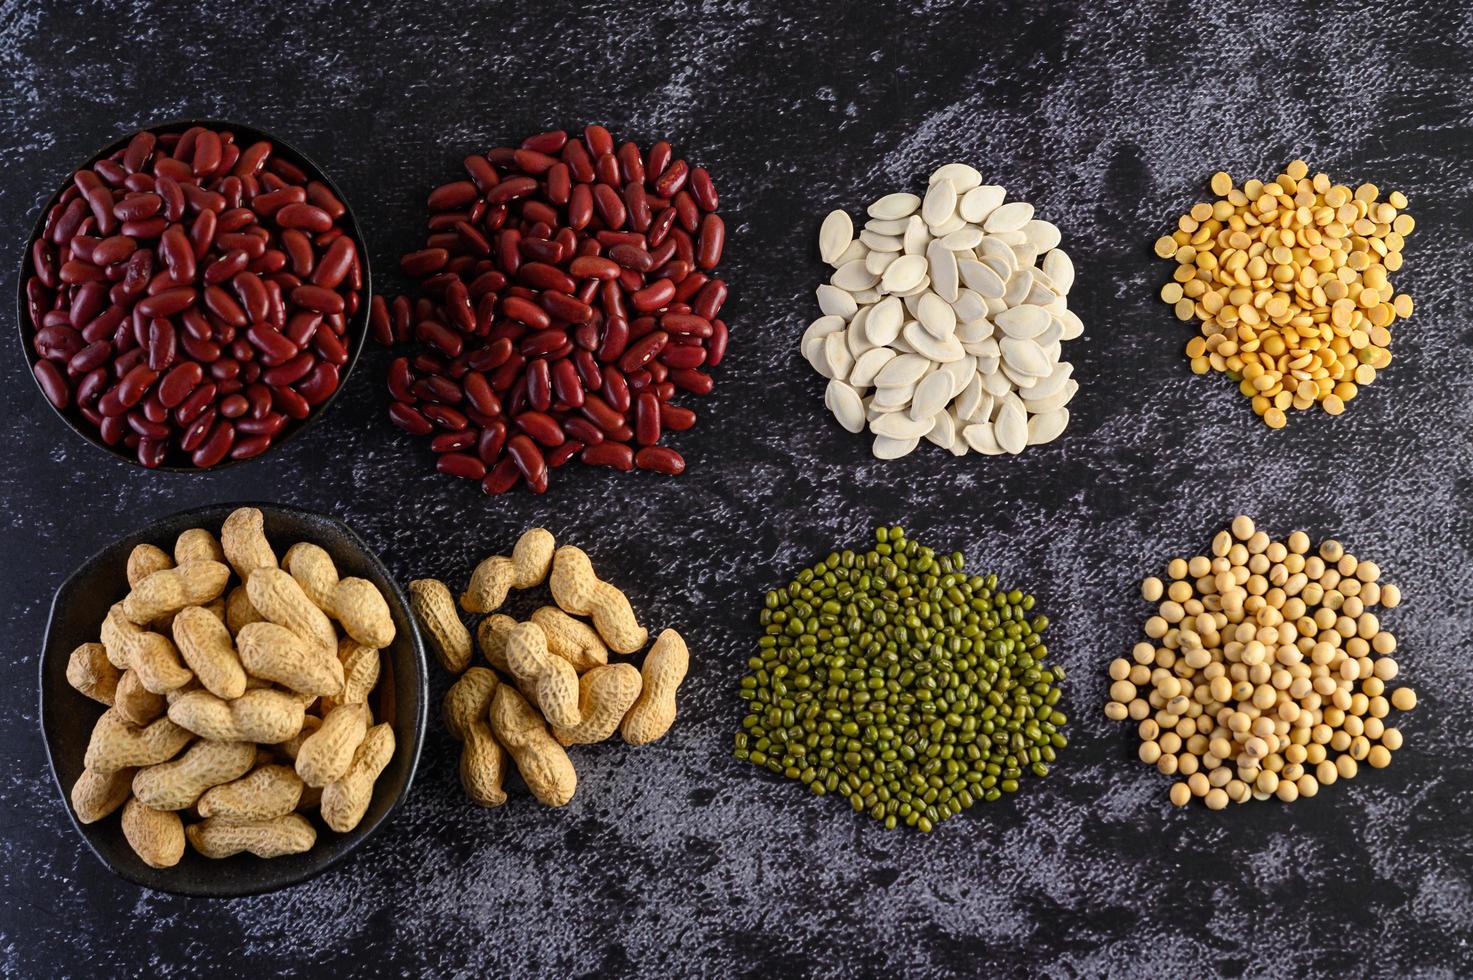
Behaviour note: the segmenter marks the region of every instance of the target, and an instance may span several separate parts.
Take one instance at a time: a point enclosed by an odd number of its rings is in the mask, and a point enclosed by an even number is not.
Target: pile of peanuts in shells
[[[443,669],[458,677],[442,702],[445,729],[463,746],[458,773],[467,796],[478,805],[495,808],[508,800],[504,785],[508,755],[536,800],[550,807],[564,807],[576,792],[577,775],[567,747],[604,742],[617,731],[627,745],[640,746],[663,738],[676,718],[676,691],[687,673],[690,653],[677,631],[665,628],[646,652],[641,668],[627,662],[610,662],[610,655],[634,655],[645,647],[650,633],[638,621],[624,592],[597,576],[587,554],[575,546],[559,546],[548,530],[534,527],[519,537],[510,557],[495,554],[479,562],[457,604],[448,586],[433,578],[410,582],[411,606]],[[534,589],[546,583],[554,604],[540,606],[522,623],[501,611],[511,592]],[[479,616],[474,642],[460,611]],[[471,666],[475,645],[480,647],[487,666]]]
[[[924,197],[897,191],[873,202],[857,239],[850,216],[838,209],[827,216],[819,231],[820,257],[837,271],[816,292],[822,316],[810,324],[801,341],[802,355],[829,381],[824,402],[847,431],[874,434],[873,453],[879,459],[894,459],[912,452],[923,438],[953,453],[1014,454],[1059,437],[1069,422],[1068,404],[1078,388],[1069,362],[1061,360],[1061,342],[1080,337],[1084,326],[1066,303],[1076,273],[1055,225],[1035,217],[1031,203],[1006,200],[1005,188],[983,184],[980,172],[964,163],[950,163],[933,172]]]
[[[135,853],[152,868],[174,867],[189,846],[205,858],[220,859],[243,853],[272,858],[309,851],[318,838],[313,813],[333,832],[348,833],[364,819],[376,780],[394,756],[395,740],[391,723],[376,723],[370,703],[379,683],[382,651],[397,634],[387,602],[373,582],[339,575],[330,554],[314,543],[298,542],[279,561],[263,530],[263,515],[255,508],[239,508],[225,520],[219,538],[203,527],[180,534],[171,553],[151,544],[138,545],[127,560],[128,595],[109,609],[98,642],[81,644],[68,659],[67,679],[79,692],[108,707],[91,732],[82,773],[70,791],[73,808],[80,823],[95,823],[122,807],[121,830]]]

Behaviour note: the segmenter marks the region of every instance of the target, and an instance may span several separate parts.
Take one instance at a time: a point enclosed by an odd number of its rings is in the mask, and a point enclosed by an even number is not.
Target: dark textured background
[[[494,499],[431,471],[430,454],[384,421],[386,352],[372,349],[324,423],[265,460],[213,476],[152,475],[97,454],[45,411],[11,340],[0,359],[4,435],[0,710],[0,972],[17,976],[257,971],[463,975],[943,975],[1462,974],[1473,972],[1473,783],[1469,493],[1473,491],[1470,269],[1470,5],[1393,3],[781,4],[748,2],[471,5],[404,1],[345,5],[0,3],[0,216],[11,260],[0,264],[0,295],[14,295],[13,271],[38,204],[90,149],[142,123],[193,114],[236,118],[281,133],[329,168],[354,204],[381,271],[419,240],[424,195],[469,153],[543,129],[599,121],[644,145],[662,136],[717,177],[727,218],[732,352],[694,430],[673,440],[691,466],[678,480],[564,470],[547,496]],[[464,578],[473,562],[536,522],[585,547],[653,626],[677,625],[690,640],[694,663],[671,736],[637,752],[617,743],[579,751],[580,792],[564,811],[540,809],[519,786],[505,808],[485,812],[462,800],[449,739],[432,730],[412,799],[352,860],[306,885],[267,897],[213,903],[142,892],[110,876],[77,841],[47,771],[35,711],[36,652],[52,591],[83,557],[137,523],[193,504],[271,498],[339,514],[376,547],[396,575]],[[1037,593],[1069,680],[1070,746],[1053,775],[1006,802],[979,806],[929,835],[890,831],[729,757],[742,703],[735,697],[762,592],[837,545],[865,543],[875,522],[897,522]],[[1133,760],[1134,736],[1100,716],[1107,661],[1133,643],[1145,612],[1135,582],[1242,510],[1275,532],[1335,533],[1404,588],[1408,602],[1385,620],[1400,636],[1403,673],[1422,695],[1394,764],[1298,804],[1173,810],[1164,778]],[[821,214],[923,183],[933,166],[967,160],[1060,225],[1080,273],[1072,298],[1087,334],[1066,348],[1082,385],[1065,438],[1018,458],[953,458],[931,447],[884,465],[822,410],[822,383],[795,351],[821,270],[814,241]],[[1192,378],[1180,350],[1189,333],[1154,296],[1170,269],[1149,248],[1217,170],[1267,178],[1297,155],[1340,180],[1407,192],[1418,224],[1401,284],[1418,306],[1395,340],[1395,364],[1340,417],[1297,415],[1281,433],[1266,430],[1222,378]]]

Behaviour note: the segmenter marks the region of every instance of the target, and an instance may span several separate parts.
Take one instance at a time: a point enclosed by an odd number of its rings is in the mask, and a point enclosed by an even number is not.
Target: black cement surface
[[[1469,302],[1473,10],[1465,3],[766,4],[737,1],[657,4],[227,4],[69,3],[0,5],[0,220],[10,244],[0,295],[14,295],[14,270],[37,207],[89,149],[144,123],[189,115],[234,118],[279,132],[329,168],[355,205],[380,271],[420,241],[424,195],[469,153],[543,129],[599,121],[644,145],[662,136],[717,177],[729,228],[731,354],[694,430],[672,439],[691,464],[679,480],[563,470],[548,495],[485,499],[474,486],[433,474],[430,453],[384,421],[386,351],[370,349],[327,419],[274,455],[213,476],[148,474],[87,447],[44,410],[12,340],[0,360],[4,499],[0,743],[0,973],[16,976],[167,976],[200,973],[503,975],[1466,975],[1473,971],[1473,781],[1469,491],[1473,491]],[[561,812],[539,808],[518,783],[503,809],[482,811],[462,799],[451,740],[433,726],[412,799],[354,858],[309,883],[274,895],[221,903],[144,892],[109,875],[77,841],[46,768],[36,715],[36,658],[51,592],[87,554],[144,521],[188,506],[274,498],[342,516],[404,581],[425,574],[461,581],[475,561],[536,522],[585,547],[653,626],[678,626],[694,653],[677,725],[665,741],[636,751],[617,743],[578,751],[579,795]],[[979,806],[929,835],[890,831],[729,756],[742,705],[736,696],[763,591],[836,546],[863,544],[876,522],[897,523],[1038,594],[1067,682],[1071,745],[1053,775],[1003,803]],[[1129,649],[1147,612],[1135,584],[1173,555],[1193,553],[1239,511],[1276,533],[1335,534],[1402,586],[1408,601],[1384,620],[1399,636],[1403,675],[1422,695],[1394,764],[1290,807],[1265,802],[1219,813],[1169,807],[1166,779],[1134,760],[1135,736],[1101,717],[1108,659]],[[795,350],[822,274],[814,239],[823,213],[923,183],[932,167],[965,159],[1060,226],[1080,274],[1071,301],[1087,331],[1066,349],[1081,385],[1066,436],[1019,458],[953,458],[934,447],[882,464],[823,411],[822,384]],[[1295,156],[1343,181],[1405,191],[1418,222],[1398,284],[1417,300],[1416,315],[1396,332],[1394,365],[1340,417],[1296,415],[1285,432],[1267,431],[1222,378],[1193,378],[1180,352],[1190,333],[1154,295],[1171,271],[1149,249],[1217,170],[1268,178]]]

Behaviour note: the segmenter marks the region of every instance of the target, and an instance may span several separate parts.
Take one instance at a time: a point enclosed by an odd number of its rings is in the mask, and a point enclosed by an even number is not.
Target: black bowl
[[[339,862],[383,824],[411,788],[427,723],[427,672],[423,644],[406,598],[382,564],[354,532],[334,518],[277,504],[227,504],[189,510],[162,519],[111,544],[92,556],[56,591],[40,662],[40,716],[51,767],[64,807],[84,841],[105,865],[130,882],[161,891],[215,897],[231,897],[267,892],[300,882]],[[217,534],[224,518],[238,506],[257,506],[264,514],[266,532],[279,556],[295,541],[316,542],[332,556],[341,574],[362,577],[374,583],[386,596],[396,627],[396,639],[386,652],[374,707],[375,720],[392,722],[396,743],[394,756],[376,782],[368,810],[358,826],[344,835],[329,830],[314,816],[319,838],[311,851],[264,861],[247,854],[221,860],[206,859],[187,847],[183,859],[173,868],[153,869],[136,856],[122,834],[118,812],[87,826],[78,822],[70,802],[70,790],[83,769],[83,757],[94,724],[105,708],[70,687],[65,675],[69,653],[82,642],[95,641],[108,608],[127,593],[126,565],[129,552],[140,543],[153,543],[170,552],[176,535],[188,528],[205,527]]]
[[[329,188],[345,208],[344,221],[347,233],[358,247],[363,282],[359,308],[346,328],[350,339],[349,360],[341,369],[338,389],[301,421],[291,423],[256,460],[269,455],[320,418],[343,391],[367,339],[372,286],[369,254],[352,206],[331,177],[306,154],[277,136],[251,126],[215,119],[174,120],[142,128],[157,134],[183,131],[197,125],[232,130],[241,146],[263,139],[274,143],[273,156],[280,155]],[[71,180],[73,168],[41,208],[30,236],[26,239],[17,286],[17,326],[22,355],[43,403],[78,435],[107,454],[141,467],[135,453],[121,446],[113,447],[102,441],[96,428],[86,421],[73,403],[64,410],[54,408],[29,369],[36,361],[30,338],[35,334],[25,290],[33,272],[31,244],[41,235],[47,215]],[[212,472],[250,461],[227,458],[207,469],[167,461],[153,470],[176,472]],[[91,154],[79,166],[88,165],[126,146],[139,130],[133,130]],[[174,450],[168,459],[178,460],[178,450]]]

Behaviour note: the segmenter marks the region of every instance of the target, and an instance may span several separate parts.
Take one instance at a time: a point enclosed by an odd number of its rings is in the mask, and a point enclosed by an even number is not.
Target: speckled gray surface
[[[791,16],[758,2],[549,4],[307,3],[264,16],[249,5],[36,3],[0,2],[0,218],[10,244],[0,294],[7,295],[33,211],[83,153],[148,120],[195,114],[237,118],[284,134],[333,171],[358,211],[380,270],[418,240],[423,197],[468,152],[553,126],[599,121],[644,143],[663,135],[717,176],[728,220],[733,349],[696,429],[673,440],[691,464],[680,480],[562,473],[547,496],[494,499],[430,471],[429,454],[383,422],[385,352],[369,351],[328,419],[273,456],[217,476],[150,475],[97,454],[44,412],[11,341],[0,364],[5,456],[0,741],[0,972],[12,976],[161,975],[228,970],[414,975],[1185,975],[1467,975],[1473,971],[1473,772],[1466,750],[1473,718],[1473,603],[1469,596],[1473,328],[1467,295],[1473,240],[1469,5],[1317,3],[817,4]],[[327,509],[352,523],[399,576],[464,576],[473,561],[535,521],[584,546],[652,623],[685,631],[695,658],[677,726],[665,742],[637,751],[613,744],[579,752],[580,792],[566,810],[542,810],[519,789],[506,807],[485,812],[462,801],[448,738],[432,732],[410,803],[346,864],[283,894],[222,903],[145,893],[109,876],[75,839],[47,771],[35,712],[35,657],[52,591],[78,561],[134,523],[194,504],[252,497]],[[930,835],[891,832],[729,757],[741,705],[735,695],[762,592],[835,544],[863,542],[876,521],[897,522],[1037,591],[1065,666],[1072,744],[1053,775],[1008,802],[976,808]],[[1145,613],[1133,583],[1241,510],[1275,530],[1334,531],[1403,587],[1409,601],[1386,621],[1400,635],[1403,671],[1423,697],[1394,765],[1291,807],[1261,804],[1217,814],[1168,807],[1165,779],[1134,761],[1132,737],[1100,716],[1107,659],[1128,648]],[[796,335],[814,314],[816,220],[832,206],[853,209],[953,158],[971,161],[1059,224],[1081,274],[1072,300],[1088,330],[1070,349],[1082,387],[1067,436],[1017,459],[952,458],[933,449],[884,465],[823,413],[820,380],[795,353]],[[1405,190],[1419,224],[1401,282],[1418,303],[1389,371],[1339,418],[1297,416],[1285,432],[1266,431],[1224,381],[1191,377],[1179,353],[1188,333],[1153,296],[1169,270],[1148,248],[1216,168],[1263,177],[1297,155],[1343,180]]]

